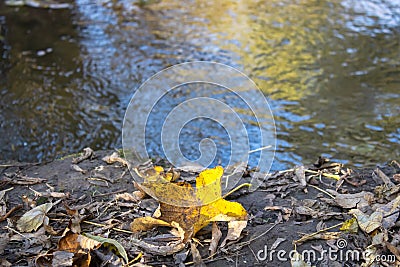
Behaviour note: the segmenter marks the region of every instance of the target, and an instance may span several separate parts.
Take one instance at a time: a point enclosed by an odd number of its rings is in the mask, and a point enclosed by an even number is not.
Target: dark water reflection
[[[164,1],[139,5],[136,1],[102,1],[76,0],[72,10],[52,10],[7,7],[0,3],[0,50],[2,57],[0,64],[0,159],[15,159],[27,161],[38,161],[77,151],[87,146],[98,149],[120,147],[120,130],[125,109],[135,88],[157,71],[177,63],[194,60],[212,60],[236,67],[250,76],[270,99],[276,122],[278,137],[278,145],[274,169],[280,169],[296,163],[313,161],[317,155],[322,154],[352,165],[366,165],[400,158],[400,1],[305,1],[217,1],[193,1],[184,5],[179,1]]]

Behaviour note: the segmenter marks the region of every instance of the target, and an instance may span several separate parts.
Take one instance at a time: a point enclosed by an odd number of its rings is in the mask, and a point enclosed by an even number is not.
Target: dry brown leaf
[[[174,227],[170,232],[177,237],[182,241],[185,239],[185,232],[183,228],[182,230],[182,228],[178,223],[173,221],[171,224],[172,227]]]
[[[114,197],[115,200],[119,200],[121,199],[126,201],[137,202],[138,202],[146,196],[146,195],[144,192],[140,191],[135,191],[131,193],[128,193],[116,194]]]
[[[94,151],[89,147],[87,147],[82,150],[84,150],[84,154],[83,155],[72,159],[72,163],[75,164],[77,164],[89,158],[93,157],[94,153]]]
[[[163,246],[156,245],[148,243],[138,239],[131,237],[129,240],[132,244],[141,248],[148,253],[156,255],[160,255],[165,256],[174,254],[184,249],[186,244],[184,243],[180,240],[176,242],[169,242],[167,245]]]
[[[297,178],[299,182],[302,187],[306,187],[307,185],[305,174],[305,168],[304,166],[300,166],[295,169],[295,177]]]
[[[167,226],[171,227],[171,224],[163,220],[147,216],[148,217],[141,217],[137,218],[131,223],[130,227],[131,231],[136,233],[137,232],[146,231],[158,226]]]
[[[83,174],[87,173],[87,170],[82,169],[79,165],[75,164],[71,164],[71,169],[75,171],[79,172]]]
[[[86,253],[86,251],[91,250],[101,245],[101,243],[97,241],[79,234],[75,233],[71,231],[67,231],[61,239],[59,240],[58,245],[58,249],[74,253]]]
[[[194,242],[191,242],[191,251],[193,259],[193,266],[198,267],[206,267],[202,258]]]
[[[370,206],[371,204],[374,200],[374,194],[370,192],[367,192],[363,191],[358,193],[352,194],[340,194],[333,190],[327,189],[326,191],[331,194],[335,196],[335,200],[336,204],[344,208],[349,209],[358,207],[359,209],[363,207]]]
[[[80,248],[80,243],[79,245],[78,238],[79,234],[71,232],[68,228],[67,231],[59,241],[58,244],[58,249],[60,250],[64,250],[70,252],[75,253],[79,252]]]
[[[364,213],[358,209],[353,209],[349,211],[349,215],[350,214],[354,215],[357,220],[359,226],[361,230],[362,230],[366,233],[370,233],[382,226],[382,222],[383,216],[382,212],[377,211],[372,213],[371,215],[368,215]]]
[[[67,228],[63,236],[58,243],[58,251],[62,251],[73,254],[73,266],[88,267],[91,261],[90,251],[97,248],[101,246],[101,243],[97,241],[79,234],[74,233]],[[63,253],[59,255],[64,255]]]
[[[384,183],[386,185],[390,188],[390,187],[394,186],[394,184],[386,174],[382,172],[379,168],[376,168],[372,174],[373,178],[375,176],[376,178],[376,176],[380,178]]]
[[[102,158],[102,160],[109,164],[114,164],[112,163],[118,162],[125,166],[130,166],[129,162],[126,160],[118,156],[120,155],[116,152],[113,152],[110,156],[106,156]]]
[[[393,227],[396,223],[397,219],[399,218],[400,196],[400,195],[393,200],[388,203],[384,204],[385,205],[380,204],[374,205],[377,206],[377,207],[375,211],[382,212],[383,216],[383,219],[382,224],[385,229],[389,229]]]
[[[396,257],[397,261],[400,261],[400,249],[397,247],[386,241],[385,240],[385,244],[389,251]]]
[[[48,224],[49,219],[46,215],[49,210],[54,206],[50,203],[46,203],[39,206],[38,206],[27,212],[18,220],[17,225],[18,230],[22,232],[30,232],[34,230],[37,230],[43,223]]]
[[[2,180],[7,182],[11,184],[18,185],[32,185],[40,183],[47,181],[46,179],[31,177],[30,177],[23,175],[17,175],[12,178],[4,177],[3,176]]]
[[[73,261],[74,253],[69,252],[65,251],[56,251],[53,253],[52,266],[56,267],[61,266],[59,267],[69,266],[73,266]]]
[[[216,253],[218,246],[218,244],[222,236],[222,233],[219,228],[216,222],[213,222],[212,227],[212,237],[209,249],[210,253],[210,255],[212,255]]]
[[[0,266],[5,267],[10,267],[13,265],[5,259],[0,259]]]
[[[292,209],[290,208],[279,206],[268,206],[264,208],[264,210],[279,211],[281,211],[281,217],[286,221],[288,221],[289,220],[292,213]]]
[[[222,241],[221,246],[222,247],[224,247],[225,246],[227,241],[233,241],[237,240],[240,236],[242,231],[247,225],[247,221],[232,221],[228,222],[228,232],[226,238]]]

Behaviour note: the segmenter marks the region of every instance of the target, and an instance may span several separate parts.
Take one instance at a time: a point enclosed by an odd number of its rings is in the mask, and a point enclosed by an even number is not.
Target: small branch
[[[22,205],[18,205],[14,207],[4,215],[0,217],[0,222],[1,222],[7,219],[13,212],[22,208],[24,206]]]

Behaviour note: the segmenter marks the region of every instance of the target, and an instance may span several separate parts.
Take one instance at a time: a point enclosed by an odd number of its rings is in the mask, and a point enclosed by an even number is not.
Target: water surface
[[[59,10],[38,9],[27,7],[8,7],[0,2],[0,78],[0,159],[30,161],[43,161],[78,151],[87,146],[97,149],[121,147],[121,128],[124,112],[135,89],[149,77],[164,68],[178,63],[195,60],[208,60],[224,63],[237,68],[251,77],[268,98],[275,117],[278,141],[274,170],[290,167],[301,162],[310,163],[321,154],[354,166],[383,163],[400,157],[400,1],[318,1],[314,0],[284,1],[192,1],[185,3],[168,0],[156,2],[75,0],[71,9]],[[186,151],[195,150],[197,141],[211,134],[223,143],[227,141],[224,130],[204,122],[193,122],[183,132],[181,144]],[[161,153],[156,141],[149,139],[150,149],[154,155]],[[222,152],[218,156],[221,161],[229,155]],[[171,107],[159,107],[161,113]]]

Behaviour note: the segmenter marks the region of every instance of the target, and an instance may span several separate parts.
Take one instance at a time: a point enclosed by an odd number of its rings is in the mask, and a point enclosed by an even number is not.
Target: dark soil
[[[359,266],[367,261],[361,257],[357,259],[338,254],[352,249],[361,253],[374,243],[374,238],[380,233],[386,233],[383,243],[372,245],[376,250],[376,255],[399,257],[399,208],[397,203],[386,217],[395,216],[394,222],[388,226],[383,224],[370,234],[360,229],[352,233],[339,230],[340,226],[321,233],[338,232],[337,238],[313,239],[294,245],[294,242],[304,236],[341,223],[353,217],[349,212],[350,208],[343,207],[327,194],[330,189],[346,195],[361,192],[370,192],[374,195],[369,207],[359,208],[367,214],[371,214],[375,204],[386,204],[398,197],[400,167],[396,161],[379,168],[387,177],[377,174],[376,169],[348,170],[344,167],[327,162],[321,161],[315,165],[306,166],[302,169],[289,170],[275,173],[257,191],[250,193],[243,189],[231,195],[226,199],[240,202],[248,212],[249,220],[240,240],[219,248],[216,255],[210,259],[208,250],[211,237],[211,226],[204,228],[195,236],[203,246],[198,246],[203,262],[208,266],[291,266],[288,254],[295,249],[301,254],[303,250],[312,250],[317,253],[315,257],[304,258],[316,266]],[[105,236],[117,240],[126,250],[129,260],[139,258],[129,266],[182,266],[189,265],[193,261],[189,243],[181,252],[174,255],[166,256],[155,255],[129,242],[132,234],[114,230],[115,228],[129,230],[129,224],[137,217],[150,216],[159,204],[155,199],[147,198],[137,201],[115,200],[116,194],[136,192],[130,172],[121,163],[107,164],[102,159],[105,155],[110,155],[113,151],[97,151],[94,157],[84,160],[78,164],[82,171],[71,168],[72,156],[41,165],[17,163],[0,164],[0,191],[9,189],[2,199],[0,193],[0,253],[1,257],[0,266],[33,266],[39,255],[48,253],[47,258],[51,260],[51,253],[57,250],[57,244],[64,231],[72,221],[67,209],[77,209],[80,215],[82,232]],[[36,233],[21,233],[16,231],[16,221],[35,205],[58,201],[47,215],[50,219],[49,224],[55,231],[43,233],[47,238],[47,242],[39,242]],[[103,257],[117,254],[115,250],[107,252],[107,246],[92,253],[91,266],[114,266],[111,261],[107,262]],[[148,240],[166,230],[161,228],[138,235],[134,235],[137,239]],[[395,266],[400,261],[379,261],[375,259],[374,263],[364,266]],[[227,224],[220,221],[219,225],[224,237],[227,232]],[[318,254],[322,249],[335,251],[332,256]],[[341,177],[340,181],[319,174],[337,174]],[[66,197],[51,196],[50,192],[64,192]],[[338,249],[338,239],[346,242],[344,247]],[[305,266],[297,262],[292,266]],[[276,247],[271,252],[274,242]],[[36,261],[36,265],[44,264]],[[21,207],[10,212],[15,207]],[[38,178],[45,180],[27,179]],[[316,174],[304,170],[314,171]],[[388,184],[386,178],[392,183]],[[98,224],[90,224],[85,221]]]

